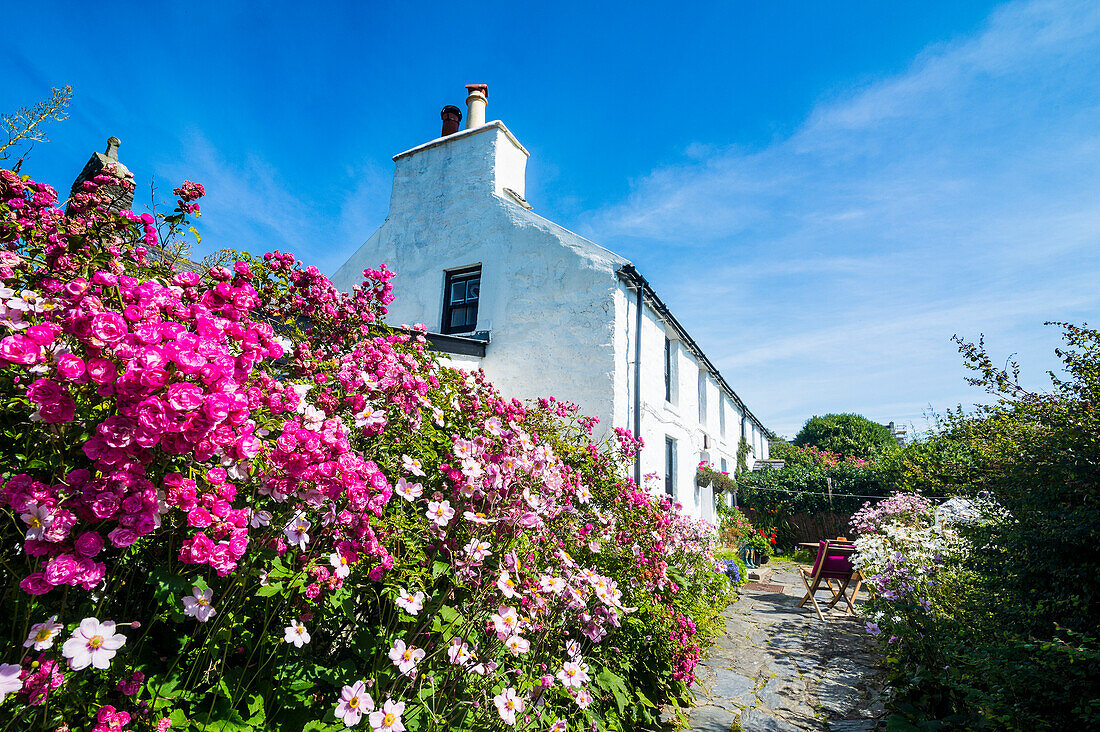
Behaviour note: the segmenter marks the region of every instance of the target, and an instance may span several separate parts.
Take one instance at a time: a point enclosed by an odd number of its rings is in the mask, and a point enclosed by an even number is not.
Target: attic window
[[[447,334],[467,333],[475,330],[477,318],[480,288],[481,266],[477,266],[446,272],[445,294],[442,321],[442,333]]]

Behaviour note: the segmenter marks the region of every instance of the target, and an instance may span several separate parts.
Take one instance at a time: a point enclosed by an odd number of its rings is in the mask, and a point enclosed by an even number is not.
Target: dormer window
[[[480,288],[481,266],[470,267],[446,272],[445,292],[442,321],[442,333],[447,334],[469,333],[474,331],[476,326]]]

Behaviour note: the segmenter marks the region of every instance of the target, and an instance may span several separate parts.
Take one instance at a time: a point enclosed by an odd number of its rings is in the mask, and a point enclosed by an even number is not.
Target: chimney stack
[[[119,185],[105,184],[100,191],[107,193],[110,201],[108,209],[115,212],[131,209],[134,197],[134,174],[118,159],[118,149],[121,143],[117,137],[112,136],[107,139],[107,147],[104,153],[94,152],[83,170],[73,183],[70,193],[70,198],[84,192],[83,183],[103,174],[109,175],[119,180]]]
[[[485,125],[485,110],[487,103],[488,87],[484,84],[465,85],[468,91],[467,104],[467,116],[466,129],[471,129]]]
[[[462,119],[462,113],[460,109],[453,105],[447,105],[441,110],[442,128],[441,137],[448,136],[457,132],[460,130],[460,123]]]

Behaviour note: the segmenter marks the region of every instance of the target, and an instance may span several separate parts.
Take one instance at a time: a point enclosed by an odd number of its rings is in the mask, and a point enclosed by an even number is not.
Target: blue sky
[[[488,118],[503,120],[531,152],[526,192],[536,211],[634,260],[758,416],[777,433],[792,435],[809,415],[844,410],[923,427],[925,411],[976,401],[950,336],[985,337],[995,355],[1017,354],[1029,383],[1041,387],[1059,338],[1045,320],[1096,321],[1100,291],[1100,3],[1052,0],[1032,2],[852,2],[588,3],[294,3],[141,4],[45,3],[7,8],[7,27],[18,29],[0,49],[0,112],[30,104],[65,82],[76,89],[70,120],[51,127],[51,143],[35,146],[23,171],[65,190],[90,153],[113,133],[124,141],[120,154],[139,180],[138,207],[147,203],[153,178],[163,199],[183,177],[205,183],[204,247],[289,250],[330,273],[385,219],[394,154],[438,135],[440,106],[463,103],[465,83],[490,84]]]

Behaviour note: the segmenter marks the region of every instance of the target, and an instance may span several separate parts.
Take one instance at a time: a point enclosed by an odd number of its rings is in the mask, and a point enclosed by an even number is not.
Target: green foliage
[[[8,149],[22,142],[48,141],[43,124],[50,120],[61,121],[68,117],[66,110],[71,103],[72,87],[67,85],[61,88],[52,88],[50,98],[37,103],[27,108],[18,109],[13,113],[0,115],[0,130],[7,135],[7,141],[0,146],[0,160],[9,157]]]
[[[960,349],[976,376],[970,381],[997,398],[968,415],[958,411],[948,415],[938,433],[921,446],[891,460],[884,469],[901,484],[991,496],[1010,518],[961,528],[973,548],[965,558],[944,568],[929,610],[906,609],[925,642],[886,645],[900,694],[892,725],[898,729],[1084,729],[1100,726],[1100,643],[1096,638],[1100,620],[1100,353],[1100,331],[1061,323],[1066,346],[1056,351],[1064,365],[1064,376],[1052,375],[1053,387],[1048,393],[1031,392],[1020,385],[1015,364],[997,368],[982,343],[959,342]]]
[[[745,541],[754,531],[753,527],[747,516],[737,507],[728,507],[721,503],[719,507],[720,524],[719,529],[721,542],[724,546],[736,549],[743,545]]]
[[[747,458],[753,453],[753,449],[743,434],[739,441],[737,450],[735,475],[739,475],[748,471]]]
[[[831,465],[818,462],[788,464],[780,470],[767,470],[749,473],[739,477],[739,502],[757,528],[776,528],[779,546],[789,548],[797,538],[797,529],[789,520],[797,514],[815,515],[821,513],[850,515],[860,508],[867,499],[862,496],[886,496],[893,489],[872,466],[860,466],[853,461],[844,461]]]
[[[887,427],[869,420],[861,415],[846,413],[810,417],[793,440],[793,445],[800,447],[815,446],[820,449],[835,453],[845,458],[853,457],[870,460],[891,449],[897,444]]]
[[[769,459],[780,459],[785,461],[787,465],[808,465],[814,462],[813,454],[809,450],[794,445],[790,442],[786,440],[778,440],[771,443],[769,449]]]

